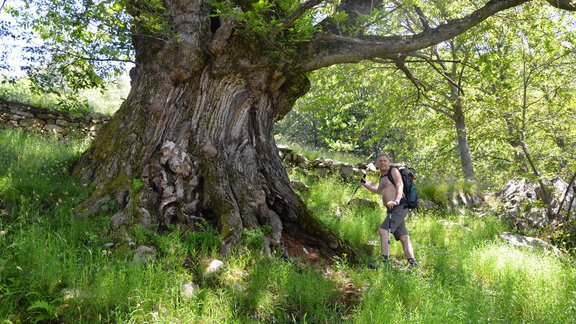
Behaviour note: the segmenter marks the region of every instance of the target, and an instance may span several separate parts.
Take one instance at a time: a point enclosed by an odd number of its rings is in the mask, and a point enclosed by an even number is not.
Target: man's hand
[[[392,209],[399,205],[400,204],[395,201],[388,201],[386,204],[386,205],[388,209]]]

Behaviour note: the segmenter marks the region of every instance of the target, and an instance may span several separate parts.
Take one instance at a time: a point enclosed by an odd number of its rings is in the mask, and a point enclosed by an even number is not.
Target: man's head
[[[379,155],[378,156],[376,160],[376,165],[381,172],[387,172],[390,166],[391,161],[388,155],[383,153]]]

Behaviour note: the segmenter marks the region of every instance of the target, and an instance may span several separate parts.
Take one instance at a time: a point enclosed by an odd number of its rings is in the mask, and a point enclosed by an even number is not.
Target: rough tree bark
[[[454,121],[456,129],[458,146],[461,163],[462,171],[464,176],[466,180],[474,181],[475,177],[471,153],[468,140],[466,123],[464,113],[459,99],[457,103],[453,103],[454,113]]]
[[[192,226],[198,221],[207,221],[218,225],[224,238],[222,252],[226,253],[241,237],[243,228],[268,225],[272,230],[267,240],[274,244],[281,244],[281,234],[290,235],[322,250],[339,251],[340,245],[336,237],[318,224],[293,190],[279,158],[273,136],[273,122],[289,111],[295,100],[308,90],[309,84],[303,74],[289,76],[275,65],[274,60],[264,55],[258,45],[240,37],[232,37],[232,22],[223,23],[216,30],[209,20],[210,6],[181,0],[167,2],[167,11],[180,40],[163,41],[142,37],[135,40],[138,65],[133,73],[133,82],[130,94],[111,122],[102,129],[91,148],[76,167],[76,173],[96,183],[98,187],[90,203],[94,203],[104,196],[115,197],[120,209],[111,222],[115,229],[131,223],[157,224],[162,228],[169,224]]]
[[[198,221],[207,221],[218,225],[224,240],[221,250],[224,254],[241,239],[243,228],[268,225],[272,230],[266,239],[270,246],[279,245],[289,237],[328,254],[338,254],[348,250],[336,237],[317,222],[298,195],[291,189],[289,180],[279,158],[273,136],[273,123],[290,111],[295,100],[307,92],[309,85],[305,73],[333,64],[355,62],[372,58],[390,58],[401,52],[410,52],[437,43],[464,32],[496,12],[519,4],[525,1],[491,1],[484,7],[457,21],[453,21],[413,36],[353,38],[324,31],[316,35],[296,51],[272,58],[264,48],[270,49],[265,39],[257,40],[247,38],[236,30],[241,27],[229,19],[210,19],[211,9],[205,0],[166,0],[164,14],[172,30],[171,36],[160,39],[139,34],[134,37],[137,66],[132,74],[132,88],[128,97],[111,121],[99,132],[90,149],[83,155],[74,168],[75,174],[96,184],[96,191],[83,207],[87,208],[108,197],[117,201],[119,212],[112,218],[111,225],[114,231],[138,223],[164,227],[171,224],[193,228]],[[351,9],[356,2],[366,4],[372,1],[343,1]],[[307,5],[322,2],[308,0]],[[141,2],[133,1],[135,8]]]

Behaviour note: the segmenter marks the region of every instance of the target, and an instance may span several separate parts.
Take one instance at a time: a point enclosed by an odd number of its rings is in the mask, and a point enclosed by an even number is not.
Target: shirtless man
[[[413,249],[410,240],[405,224],[405,219],[410,210],[405,208],[405,200],[403,197],[403,182],[398,168],[390,168],[391,162],[389,157],[385,154],[380,154],[376,161],[378,167],[381,173],[379,184],[373,184],[369,181],[362,180],[362,186],[374,193],[381,195],[383,203],[387,210],[387,215],[384,221],[379,228],[379,233],[381,242],[382,262],[389,262],[389,237],[390,233],[394,234],[396,240],[400,240],[406,256],[411,267],[419,266],[414,257]],[[395,185],[388,178],[388,172],[391,172]],[[375,268],[378,264],[371,264]]]

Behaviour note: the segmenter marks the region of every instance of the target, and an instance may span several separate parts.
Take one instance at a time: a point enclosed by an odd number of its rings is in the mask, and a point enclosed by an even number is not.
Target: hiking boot
[[[415,268],[419,266],[419,265],[414,258],[409,258],[408,260],[410,268]]]
[[[381,262],[382,264],[386,264],[389,263],[390,260],[389,259],[387,256],[382,256],[380,261],[377,261],[369,263],[368,266],[371,269],[376,269],[380,266]]]

